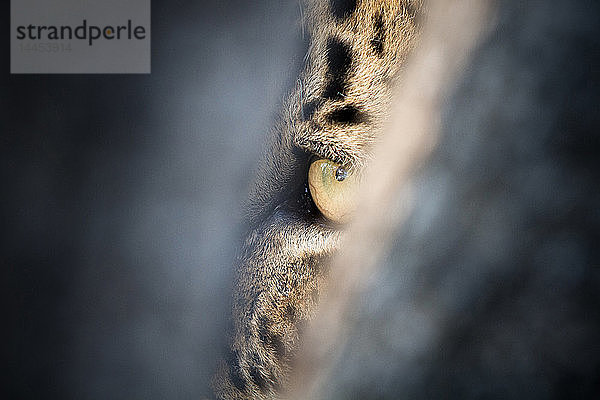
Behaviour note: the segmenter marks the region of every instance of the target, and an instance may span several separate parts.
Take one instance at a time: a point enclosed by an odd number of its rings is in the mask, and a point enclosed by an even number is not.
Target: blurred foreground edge
[[[394,117],[370,167],[368,196],[363,198],[361,211],[349,230],[344,250],[331,268],[331,285],[306,336],[292,398],[386,399],[409,398],[596,398],[600,394],[599,297],[600,255],[598,251],[600,183],[598,121],[600,52],[599,6],[591,1],[554,5],[539,2],[455,0],[431,2],[422,43],[406,69],[405,84],[397,97]]]

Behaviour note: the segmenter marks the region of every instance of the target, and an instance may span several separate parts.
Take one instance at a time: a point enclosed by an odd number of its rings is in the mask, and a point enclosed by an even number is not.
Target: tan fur
[[[250,226],[241,256],[234,291],[230,356],[221,363],[215,381],[215,394],[222,399],[277,399],[285,390],[293,369],[294,354],[300,346],[302,326],[313,317],[318,301],[319,293],[327,283],[327,266],[329,258],[338,248],[342,231],[319,215],[310,214],[296,197],[307,199],[301,188],[306,178],[309,156],[327,158],[352,168],[361,169],[369,158],[369,152],[388,118],[392,89],[398,83],[403,64],[418,35],[416,19],[408,10],[422,10],[422,0],[387,1],[375,0],[358,1],[352,13],[340,19],[332,15],[329,1],[309,0],[305,20],[312,38],[306,66],[294,91],[284,105],[284,111],[271,136],[263,162],[250,196],[247,220]],[[323,98],[324,88],[333,79],[328,62],[328,43],[332,38],[350,47],[351,63],[347,70],[343,95]],[[328,116],[337,110],[352,106],[360,110],[363,120],[350,123],[333,123]],[[374,22],[378,17],[381,23],[384,38],[381,52],[375,51],[374,38],[378,37]],[[311,101],[318,105],[310,119],[303,115],[303,107]]]

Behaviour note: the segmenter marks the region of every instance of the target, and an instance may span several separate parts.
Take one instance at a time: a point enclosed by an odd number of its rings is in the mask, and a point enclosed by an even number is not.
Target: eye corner
[[[300,191],[299,195],[295,196],[295,209],[303,214],[306,219],[310,219],[321,218],[322,214],[315,203],[310,191],[308,179],[305,179]]]

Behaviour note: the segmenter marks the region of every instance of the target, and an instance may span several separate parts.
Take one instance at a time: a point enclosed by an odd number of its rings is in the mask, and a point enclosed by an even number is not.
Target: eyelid
[[[348,167],[349,168],[360,163],[360,160],[356,160],[356,154],[346,151],[342,145],[336,143],[332,143],[330,138],[323,138],[323,141],[318,138],[308,139],[295,137],[294,145],[302,151],[309,154],[317,156],[319,158],[326,159]]]
[[[312,153],[308,159],[307,167],[307,171],[314,162],[318,160],[326,160],[339,164],[339,166],[343,168],[349,173],[354,173],[357,169],[351,165],[346,165],[338,161]]]
[[[310,151],[311,156],[309,159],[309,165],[313,162],[317,160],[322,159],[328,160],[344,166],[348,163],[336,157],[332,157],[322,154],[320,154],[316,152]]]

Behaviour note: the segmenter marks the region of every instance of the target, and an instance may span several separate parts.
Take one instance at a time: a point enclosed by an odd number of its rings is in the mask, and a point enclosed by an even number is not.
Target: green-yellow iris
[[[338,163],[325,159],[320,159],[313,162],[310,166],[308,176],[309,189],[314,202],[323,215],[330,220],[334,222],[341,223],[347,222],[356,208],[356,199],[359,180],[357,176]]]

